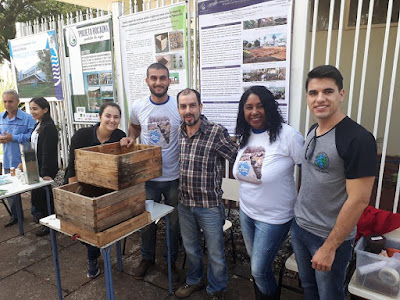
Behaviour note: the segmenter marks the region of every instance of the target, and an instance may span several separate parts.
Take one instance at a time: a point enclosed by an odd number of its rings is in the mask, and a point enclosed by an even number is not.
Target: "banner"
[[[34,97],[44,97],[48,100],[62,100],[63,96],[62,85],[60,77],[60,70],[55,30],[49,31],[9,41],[9,45],[11,61],[15,70],[17,88],[21,98],[25,98],[30,99]]]
[[[123,74],[125,91],[129,104],[133,101],[149,96],[150,92],[145,80],[147,67],[151,64],[157,62],[161,63],[169,69],[171,82],[168,94],[175,95],[181,90],[187,87],[187,77],[186,64],[187,60],[186,53],[186,4],[180,4],[121,17],[120,25],[121,52],[123,63]]]
[[[69,59],[69,68],[71,84],[71,95],[74,121],[81,122],[98,122],[99,118],[99,109],[103,102],[108,101],[115,102],[112,47],[111,32],[111,22],[108,16],[106,20],[98,21],[94,19],[89,22],[74,24],[65,28],[66,52]]]
[[[292,0],[225,0],[217,1],[211,0],[198,2],[199,22],[200,56],[200,82],[203,105],[203,113],[211,120],[225,126],[230,133],[234,133],[236,124],[238,105],[240,99],[245,90],[254,85],[262,85],[267,87],[273,94],[279,105],[284,120],[288,121],[289,93],[290,46]]]

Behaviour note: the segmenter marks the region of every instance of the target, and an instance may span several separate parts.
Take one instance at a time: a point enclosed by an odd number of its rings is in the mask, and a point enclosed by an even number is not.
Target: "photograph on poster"
[[[89,100],[88,111],[91,112],[98,112],[103,102],[104,101],[100,98],[90,98]]]
[[[184,38],[183,31],[182,30],[178,31],[170,32],[169,35],[170,49],[171,51],[176,50],[183,50],[184,48]]]
[[[156,53],[161,53],[168,52],[169,50],[168,33],[164,33],[160,34],[155,34],[155,43]]]
[[[287,18],[283,16],[279,17],[269,17],[257,19],[243,21],[243,29],[245,30],[257,28],[268,27],[274,26],[285,25],[287,24]]]
[[[171,64],[170,66],[171,60],[171,56],[169,55],[159,55],[155,57],[157,62],[162,64],[168,68],[169,69],[171,68]]]
[[[93,74],[89,74],[87,75],[87,79],[88,85],[99,85],[99,77],[97,73]]]
[[[184,69],[184,54],[182,53],[177,53],[172,55],[171,56],[171,65],[170,69]]]
[[[170,72],[170,76],[171,82],[170,84],[177,84],[181,83],[179,81],[179,73],[175,72]]]
[[[112,79],[112,74],[111,72],[108,72],[104,73],[100,73],[100,84],[105,85],[113,84]]]
[[[285,87],[279,86],[265,86],[273,95],[275,100],[279,101],[280,100],[285,100]],[[252,86],[246,86],[244,87],[243,88],[243,93],[248,89]]]
[[[100,97],[100,87],[96,86],[98,87],[89,87],[88,89],[88,93],[90,98],[96,97]]]
[[[18,90],[22,98],[23,97],[31,97],[45,95],[49,95],[53,96],[55,95],[50,49],[39,50],[25,53],[21,57],[17,55],[14,56],[15,66],[17,77]]]
[[[101,97],[104,99],[102,100],[111,99],[112,101],[113,97],[113,87],[111,86],[102,86],[100,87],[101,93]]]
[[[284,67],[277,67],[275,68],[264,68],[247,70],[243,70],[243,82],[262,81],[272,81],[285,80],[286,78],[286,68]]]
[[[286,46],[287,42],[286,33],[275,33],[267,34],[259,36],[255,30],[252,34],[246,35],[246,40],[243,40],[243,64],[251,63],[255,63],[277,61],[286,61]]]

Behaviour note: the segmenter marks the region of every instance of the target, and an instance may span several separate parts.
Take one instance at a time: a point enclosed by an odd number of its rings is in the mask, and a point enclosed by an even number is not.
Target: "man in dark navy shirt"
[[[304,290],[304,299],[345,299],[344,283],[346,270],[351,256],[356,230],[355,226],[364,209],[368,205],[374,181],[376,162],[376,142],[371,133],[345,115],[341,110],[340,106],[344,99],[343,80],[342,75],[335,67],[327,65],[317,67],[309,72],[306,83],[307,103],[312,114],[317,118],[318,122],[312,126],[306,138],[302,160],[302,184],[295,207],[295,219],[292,225],[292,243],[299,269],[299,274]]]

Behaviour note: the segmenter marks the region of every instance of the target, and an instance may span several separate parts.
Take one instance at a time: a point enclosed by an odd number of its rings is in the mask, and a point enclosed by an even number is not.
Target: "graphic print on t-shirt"
[[[317,167],[315,169],[320,172],[327,173],[327,170],[326,170],[329,166],[329,159],[328,155],[324,152],[319,152],[315,157],[314,165]]]
[[[150,142],[151,145],[155,145],[160,146],[164,148],[168,147],[168,146],[170,142],[171,124],[170,119],[166,116],[162,116],[160,117],[150,117],[148,121],[148,127]]]
[[[256,184],[261,184],[262,170],[262,166],[265,154],[265,148],[260,146],[261,147],[247,147],[241,156],[238,164],[237,177],[240,180]]]

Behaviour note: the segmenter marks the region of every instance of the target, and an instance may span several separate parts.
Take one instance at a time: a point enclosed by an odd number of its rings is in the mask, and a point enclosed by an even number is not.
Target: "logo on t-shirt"
[[[150,144],[160,146],[164,148],[168,147],[170,142],[171,124],[170,120],[169,118],[165,116],[160,116],[162,117],[150,117],[148,121],[148,128],[149,134]]]
[[[262,147],[247,147],[240,158],[237,169],[237,178],[240,180],[256,184],[260,184],[262,175],[262,166],[265,154],[265,149]]]
[[[326,172],[326,170],[329,166],[329,160],[328,155],[324,152],[319,152],[315,157],[314,165],[318,168],[316,169],[322,172]]]

